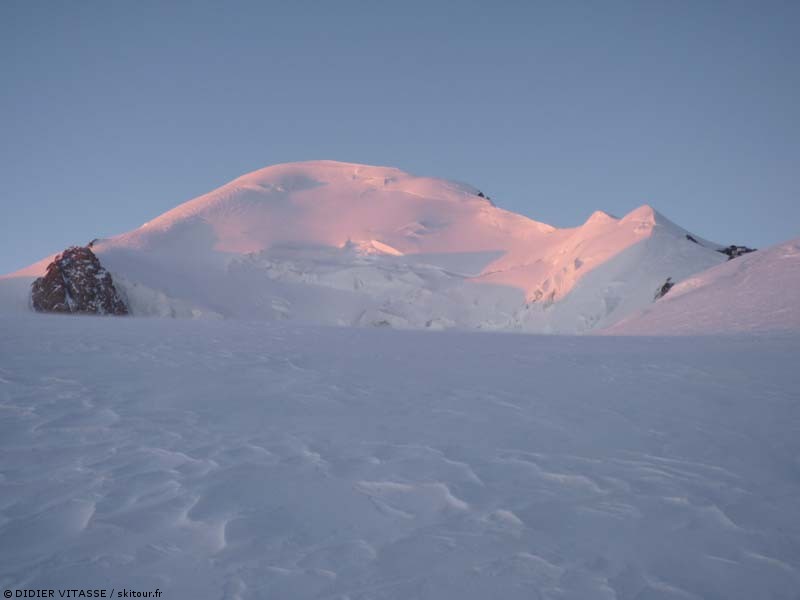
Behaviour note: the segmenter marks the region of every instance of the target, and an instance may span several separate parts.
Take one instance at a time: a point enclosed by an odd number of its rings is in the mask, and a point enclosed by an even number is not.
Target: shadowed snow
[[[797,337],[615,338],[311,328],[260,322],[90,318],[19,315],[0,317],[0,586],[4,589],[110,587],[163,590],[163,598],[320,599],[575,599],[701,598],[711,600],[796,599],[800,583],[800,422],[798,418]]]

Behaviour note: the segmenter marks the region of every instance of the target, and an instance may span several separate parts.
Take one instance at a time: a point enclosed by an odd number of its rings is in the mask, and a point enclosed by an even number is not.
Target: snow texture
[[[797,600],[800,581],[800,380],[796,377],[800,340],[796,335],[661,338],[528,336],[498,334],[311,327],[266,322],[133,319],[18,314],[0,317],[0,588],[114,587],[163,590],[163,598],[240,599],[603,599]]]

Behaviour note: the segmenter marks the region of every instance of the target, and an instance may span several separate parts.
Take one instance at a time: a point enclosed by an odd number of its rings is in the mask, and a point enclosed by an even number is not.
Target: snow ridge
[[[631,316],[609,329],[608,333],[623,334],[699,334],[790,331],[800,331],[800,311],[797,300],[800,289],[800,238],[761,251],[747,254],[686,279],[672,287],[666,295],[650,307]]]

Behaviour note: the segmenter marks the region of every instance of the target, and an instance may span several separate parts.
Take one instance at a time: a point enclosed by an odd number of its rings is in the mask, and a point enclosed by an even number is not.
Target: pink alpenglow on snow
[[[92,250],[111,274],[132,315],[205,318],[289,319],[331,325],[387,325],[403,328],[453,328],[578,333],[606,328],[652,305],[654,292],[667,281],[679,282],[726,261],[719,246],[679,227],[645,204],[619,219],[598,210],[581,226],[559,229],[498,207],[472,186],[434,178],[414,176],[394,168],[325,161],[312,161],[271,166],[242,176],[207,194],[184,203],[132,231],[94,243]],[[0,310],[25,310],[27,285],[47,268],[47,259],[0,280]]]

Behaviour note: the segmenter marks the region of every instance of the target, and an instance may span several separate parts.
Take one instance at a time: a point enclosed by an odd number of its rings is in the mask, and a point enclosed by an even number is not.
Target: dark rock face
[[[128,315],[128,309],[114,286],[111,276],[102,266],[93,252],[87,247],[70,247],[60,254],[48,265],[46,274],[33,282],[31,294],[32,306],[38,312],[98,314],[103,315]]]
[[[738,257],[744,254],[756,251],[756,249],[743,246],[731,245],[729,246],[718,250],[718,252],[722,253],[728,256],[730,261],[731,260]]]
[[[744,254],[756,251],[756,249],[738,245],[731,245],[721,248],[716,248],[717,252],[727,255],[729,261]],[[690,241],[697,244],[702,245],[698,240],[689,234],[685,234],[685,238]]]
[[[669,276],[664,284],[657,290],[654,296],[654,301],[659,299],[666,295],[669,291],[675,284]]]

